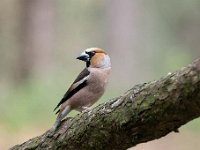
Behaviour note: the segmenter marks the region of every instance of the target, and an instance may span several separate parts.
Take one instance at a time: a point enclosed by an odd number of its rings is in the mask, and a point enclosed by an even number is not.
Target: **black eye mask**
[[[95,52],[94,51],[86,52],[88,51],[84,52],[90,56],[91,59],[95,54]]]

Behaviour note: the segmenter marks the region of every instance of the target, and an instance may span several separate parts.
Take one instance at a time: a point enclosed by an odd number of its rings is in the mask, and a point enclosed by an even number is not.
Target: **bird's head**
[[[76,58],[78,59],[86,62],[87,67],[98,68],[104,68],[109,67],[111,66],[110,59],[110,58],[104,50],[99,48],[89,48],[85,50],[84,50],[79,57]]]

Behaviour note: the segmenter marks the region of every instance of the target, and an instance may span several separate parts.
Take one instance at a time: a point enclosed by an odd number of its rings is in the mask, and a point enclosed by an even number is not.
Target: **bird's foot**
[[[90,114],[92,109],[92,107],[88,107],[84,106],[82,108],[82,113],[86,113]]]
[[[91,107],[83,106],[82,108],[82,112],[86,112],[91,110]]]

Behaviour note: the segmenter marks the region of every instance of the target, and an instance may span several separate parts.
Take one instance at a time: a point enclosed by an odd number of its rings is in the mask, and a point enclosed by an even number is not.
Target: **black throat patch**
[[[89,67],[90,65],[90,60],[86,62],[86,67]]]

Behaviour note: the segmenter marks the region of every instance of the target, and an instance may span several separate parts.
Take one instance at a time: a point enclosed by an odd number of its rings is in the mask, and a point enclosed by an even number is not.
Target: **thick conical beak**
[[[78,59],[86,62],[89,61],[89,55],[84,52],[82,52],[80,56],[76,58]]]

